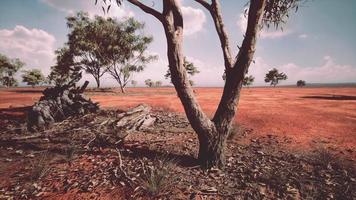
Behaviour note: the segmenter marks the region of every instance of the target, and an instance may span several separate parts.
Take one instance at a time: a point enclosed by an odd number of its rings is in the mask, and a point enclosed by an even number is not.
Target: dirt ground
[[[216,169],[203,170],[199,167],[196,159],[198,146],[195,134],[185,117],[183,109],[173,88],[130,88],[125,95],[115,89],[89,90],[86,94],[95,101],[99,102],[102,108],[108,108],[99,112],[77,117],[71,117],[44,130],[33,134],[26,131],[25,112],[41,95],[42,88],[19,88],[15,89],[0,89],[0,178],[0,199],[197,199],[356,199],[355,159],[356,153],[356,88],[244,88],[241,97],[238,114],[233,132],[227,143],[226,152],[227,163],[223,171]],[[112,126],[107,124],[111,121],[115,122],[117,114],[142,103],[150,104],[153,108],[152,116],[156,119],[152,127],[129,134],[123,143],[117,143],[112,131]],[[204,111],[212,117],[221,94],[221,88],[196,88],[195,92]]]
[[[244,88],[242,91],[236,122],[246,127],[253,129],[254,137],[258,137],[267,135],[286,136],[292,140],[289,147],[303,150],[320,145],[326,146],[342,153],[356,151],[356,88],[274,88],[264,87],[262,88]],[[117,89],[91,92],[86,92],[93,100],[99,102],[102,108],[117,108],[126,109],[137,105],[143,103],[149,104],[153,107],[162,107],[171,111],[184,113],[183,108],[173,88],[129,88],[126,94],[121,94]],[[24,88],[16,89],[0,89],[0,116],[4,117],[23,116],[21,108],[32,105],[41,95],[40,89]],[[212,116],[218,104],[222,90],[221,88],[197,88],[195,89],[198,100],[205,112]]]

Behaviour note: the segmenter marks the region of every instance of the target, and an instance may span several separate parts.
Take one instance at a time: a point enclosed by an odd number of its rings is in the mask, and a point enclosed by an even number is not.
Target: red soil
[[[236,122],[254,130],[254,137],[268,134],[272,135],[285,136],[291,138],[293,142],[291,146],[301,149],[322,143],[327,146],[340,150],[356,151],[356,88],[251,88],[242,90]],[[129,88],[128,93],[123,95],[116,90],[113,92],[97,92],[89,94],[94,101],[100,102],[101,107],[108,108],[118,108],[125,109],[143,103],[149,104],[154,107],[162,107],[179,112],[184,112],[181,104],[173,88]],[[40,89],[35,90],[28,88],[20,88],[16,89],[0,89],[0,115],[12,110],[10,108],[30,106],[41,97]],[[208,115],[212,116],[218,104],[222,90],[221,88],[195,88],[196,95],[203,109]],[[23,114],[20,112],[11,112],[11,114]]]

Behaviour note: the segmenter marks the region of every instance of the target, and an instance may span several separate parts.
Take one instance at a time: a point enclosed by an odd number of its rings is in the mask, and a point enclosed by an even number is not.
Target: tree
[[[146,79],[145,82],[145,84],[149,87],[153,87],[154,86],[154,82],[150,79]]]
[[[113,19],[109,18],[105,20],[98,17],[98,19],[103,20],[102,28],[109,33],[106,37],[107,42],[105,52],[102,53],[105,59],[108,63],[108,72],[119,84],[122,92],[125,93],[125,88],[134,74],[143,71],[146,65],[158,57],[151,55],[147,55],[146,51],[149,44],[153,41],[152,37],[145,36],[142,31],[145,25],[137,21],[132,18],[130,18],[122,22],[119,22]]]
[[[253,84],[255,77],[251,76],[253,75],[248,76],[246,75],[243,80],[243,85],[248,87]]]
[[[56,85],[62,85],[67,83],[74,79],[80,79],[81,77],[81,69],[82,69],[79,63],[75,63],[74,60],[74,53],[70,51],[69,47],[65,46],[65,47],[58,49],[55,51],[56,57],[56,65],[55,65],[51,67],[51,71],[47,78],[49,83],[50,84],[54,83]]]
[[[201,72],[194,66],[194,63],[190,62],[185,58],[187,57],[184,57],[184,61],[183,65],[186,71],[186,73],[190,75],[190,77],[195,75],[196,74]],[[169,69],[168,69],[165,75],[166,80],[171,78],[171,74]],[[189,78],[189,82],[192,87],[194,85],[194,81],[190,79]]]
[[[236,56],[232,56],[229,40],[222,17],[220,5],[220,1],[216,0],[209,2],[205,0],[195,0],[209,11],[213,19],[220,42],[223,54],[226,76],[225,84],[220,102],[216,111],[211,120],[202,110],[196,99],[192,88],[184,65],[183,42],[183,19],[179,0],[162,0],[163,8],[162,12],[146,5],[138,0],[126,0],[157,19],[163,26],[165,32],[167,44],[167,54],[172,82],[175,88],[183,106],[188,119],[192,127],[197,134],[199,142],[199,147],[198,158],[202,166],[206,167],[217,166],[223,166],[225,162],[225,148],[226,142],[236,111],[243,80],[254,55],[257,38],[262,26],[272,24],[276,27],[288,17],[288,13],[290,9],[298,9],[298,4],[303,0],[250,0],[246,12],[248,19],[247,27],[242,44]],[[116,0],[117,5],[121,5],[122,0]]]
[[[131,80],[131,85],[134,87],[136,87],[137,83],[137,81],[133,80]]]
[[[154,84],[155,87],[161,87],[162,86],[162,82],[160,81],[156,81]]]
[[[24,74],[22,76],[23,82],[27,83],[27,85],[31,85],[33,88],[36,85],[38,85],[46,80],[45,79],[45,78],[41,71],[37,69],[32,69],[34,70],[23,71]]]
[[[67,44],[68,46],[68,53],[70,53],[74,64],[79,67],[87,73],[91,74],[94,78],[96,82],[98,88],[100,88],[100,79],[108,70],[108,61],[104,58],[103,53],[107,49],[105,48],[110,48],[111,39],[109,36],[111,33],[105,29],[105,24],[106,20],[104,18],[96,16],[94,19],[90,19],[88,14],[83,12],[79,12],[75,14],[77,15],[67,17],[67,25],[69,29],[68,40]]]
[[[282,72],[280,74],[278,70],[279,69],[274,68],[268,72],[265,77],[265,82],[268,83],[270,82],[271,87],[273,85],[274,87],[278,84],[280,80],[286,80],[288,78],[286,74]]]
[[[297,83],[297,87],[304,87],[306,85],[306,81],[302,80],[298,80]]]
[[[8,87],[17,86],[18,82],[17,81],[14,77],[18,70],[24,66],[24,63],[22,62],[18,59],[10,59],[6,56],[0,53],[0,83],[5,86]]]

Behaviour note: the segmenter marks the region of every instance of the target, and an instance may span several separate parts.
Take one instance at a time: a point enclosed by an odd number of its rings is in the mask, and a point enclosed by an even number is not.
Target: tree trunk
[[[95,77],[95,80],[97,85],[97,89],[101,88],[100,87],[100,77]]]
[[[221,167],[225,165],[225,149],[228,132],[213,132],[213,130],[210,134],[204,135],[200,134],[198,135],[199,143],[199,148],[198,159],[200,163],[200,165],[204,167],[205,168],[209,168],[213,166]]]
[[[120,88],[122,93],[126,93],[125,88],[124,87],[120,85]]]
[[[219,5],[214,0],[211,6],[205,1],[200,1],[213,15],[215,24],[219,34],[222,45],[225,60],[226,80],[223,95],[213,119],[211,121],[202,110],[195,97],[192,89],[184,66],[183,43],[183,19],[179,4],[177,0],[163,0],[163,12],[161,13],[135,0],[127,0],[131,3],[139,7],[144,11],[154,16],[162,22],[164,28],[167,41],[167,54],[171,76],[171,80],[183,105],[187,117],[192,127],[198,136],[199,142],[199,152],[198,159],[203,167],[223,166],[225,162],[225,147],[228,134],[237,109],[238,102],[243,79],[252,60],[255,50],[256,39],[266,0],[251,0],[250,4],[247,29],[243,43],[234,64],[232,62],[230,50],[221,15]]]

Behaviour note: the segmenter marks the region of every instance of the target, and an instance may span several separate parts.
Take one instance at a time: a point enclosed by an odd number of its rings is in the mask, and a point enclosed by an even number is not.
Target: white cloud
[[[343,65],[335,63],[333,59],[329,56],[325,56],[323,59],[323,63],[319,66],[311,66],[306,67],[300,66],[294,63],[288,63],[276,68],[281,72],[287,73],[288,80],[282,82],[282,84],[295,84],[297,80],[305,80],[310,83],[326,83],[349,82],[356,82],[356,67],[349,65]],[[266,85],[264,82],[264,78],[266,73],[275,66],[268,63],[260,57],[258,57],[254,60],[257,62],[250,67],[249,74],[250,74],[256,77],[255,81],[257,85]]]
[[[266,30],[264,29],[260,31],[260,37],[266,39],[274,39],[283,37],[288,35],[292,33],[292,31],[287,29],[288,30],[274,30],[276,31]],[[242,33],[245,33],[247,26],[247,17],[244,16],[244,14],[240,14],[239,19],[237,22],[237,25]]]
[[[298,37],[301,39],[305,39],[309,37],[307,34],[300,34]]]
[[[186,36],[192,35],[201,31],[202,29],[203,31],[203,26],[206,21],[206,16],[202,10],[190,7],[189,6],[187,7],[182,6],[181,8],[184,20],[184,35],[188,35]]]
[[[49,73],[50,66],[54,65],[54,51],[55,37],[43,30],[39,29],[29,29],[21,25],[17,25],[14,29],[0,29],[0,52],[6,55],[11,58],[18,58],[26,63],[26,68],[40,68],[45,74]]]
[[[103,16],[104,14],[101,7],[104,6],[106,9],[107,7],[102,0],[98,0],[98,4],[96,6],[94,0],[40,0],[47,4],[57,9],[67,13],[69,14],[73,14],[78,11],[83,11],[88,12],[90,16],[98,15]],[[111,17],[115,17],[119,18],[130,17],[134,15],[134,13],[127,7],[123,3],[120,7],[116,5],[115,1],[113,1],[113,2],[110,9],[108,14],[105,16]]]

